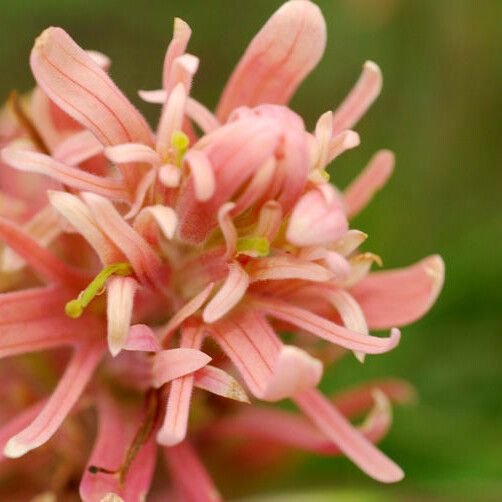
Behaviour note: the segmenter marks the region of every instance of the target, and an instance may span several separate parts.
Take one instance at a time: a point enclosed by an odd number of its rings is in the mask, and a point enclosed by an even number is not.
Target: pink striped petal
[[[152,381],[154,387],[159,388],[166,383],[184,376],[195,372],[205,366],[211,361],[211,357],[199,350],[191,348],[177,348],[179,349],[163,350],[156,353],[153,360]]]
[[[254,311],[248,311],[230,319],[226,318],[221,320],[211,327],[212,336],[230,359],[241,375],[252,394],[260,398],[262,397],[273,374],[273,370],[281,350],[282,344],[276,334],[264,319]]]
[[[216,182],[212,166],[206,155],[201,150],[190,150],[185,156],[184,161],[190,169],[193,182],[196,199],[200,201],[207,201],[213,196],[216,186]]]
[[[379,95],[382,87],[382,77],[380,69],[374,62],[368,61],[364,64],[362,73],[355,85],[343,102],[335,111],[333,117],[333,136],[347,129],[352,128],[361,118]]]
[[[87,192],[82,194],[83,199],[87,204],[96,222],[100,228],[115,245],[122,251],[129,261],[138,277],[141,281],[149,283],[155,286],[161,287],[165,278],[163,273],[161,260],[145,240],[129,225],[125,221],[110,201],[98,195]]]
[[[345,189],[344,198],[348,217],[352,217],[356,215],[367,206],[373,197],[386,183],[393,171],[394,167],[394,154],[387,150],[381,150],[375,154],[365,168],[353,182]]]
[[[103,146],[91,132],[87,130],[82,130],[70,136],[59,144],[52,154],[53,158],[58,161],[69,166],[76,166],[85,161],[99,154],[103,151]]]
[[[96,252],[100,258],[101,262],[106,265],[117,262],[124,261],[124,256],[112,242],[101,230],[96,223],[88,207],[77,197],[65,192],[53,191],[49,191],[48,195],[51,205],[63,216],[68,220],[71,224],[87,241]]]
[[[18,170],[40,174],[51,178],[61,183],[72,187],[78,190],[87,190],[100,194],[113,200],[128,201],[129,195],[122,181],[101,177],[76,168],[68,166],[55,160],[49,156],[36,152],[21,149],[14,147],[7,147],[2,150],[1,155],[3,161],[10,166]]]
[[[352,289],[351,293],[362,308],[369,327],[375,329],[384,329],[391,325],[400,326],[413,322],[424,315],[434,304],[442,288],[444,280],[444,263],[440,256],[435,255],[424,259],[410,267],[370,274]]]
[[[164,446],[173,446],[178,444],[184,440],[186,436],[190,403],[193,388],[194,378],[193,373],[173,380],[171,384],[164,421],[157,435],[157,441]],[[181,347],[187,349],[200,349],[203,338],[203,334],[199,326],[189,325],[185,325],[182,330],[181,339]]]
[[[220,396],[242,402],[250,403],[249,399],[244,390],[236,379],[223,370],[217,367],[209,365],[207,365],[194,373],[194,385],[199,388]]]
[[[223,500],[206,470],[191,445],[187,440],[175,446],[164,449],[164,454],[172,477],[178,493],[181,500],[193,502],[219,502]]]
[[[298,202],[294,208],[287,228],[286,237],[290,243],[300,246],[310,246],[330,244],[344,234],[348,229],[348,225],[342,204],[334,188],[327,184],[323,184],[305,194]]]
[[[169,321],[164,329],[164,337],[169,335],[180,326],[183,322],[194,314],[205,303],[212,291],[215,283],[210,283],[206,287],[183,306],[176,313]]]
[[[251,42],[237,67],[234,71],[223,93],[218,109],[218,116],[223,122],[233,109],[243,105],[251,107],[263,103],[286,104],[302,81],[318,63],[324,51],[326,40],[326,25],[319,9],[313,2],[302,0],[295,0],[286,3],[275,13]]]
[[[288,255],[274,256],[259,259],[251,262],[247,269],[250,277],[251,282],[270,280],[280,280],[299,279],[309,281],[322,282],[331,280],[333,276],[331,271],[321,265]]]
[[[160,160],[159,156],[155,150],[147,145],[138,143],[125,143],[119,145],[106,147],[104,151],[107,158],[112,162],[118,164],[139,162],[140,163],[147,163],[153,165],[160,165]]]
[[[174,61],[185,52],[189,40],[192,32],[190,27],[186,22],[179,18],[174,18],[173,37],[167,49],[165,56],[163,68],[163,87],[165,92],[169,93],[174,86],[172,75]]]
[[[35,271],[50,281],[61,283],[80,288],[86,281],[87,277],[83,274],[66,264],[49,251],[41,246],[24,232],[16,226],[3,218],[0,218],[0,240],[14,251],[18,255],[25,260],[28,265]]]
[[[16,458],[43,444],[52,437],[80,397],[101,358],[103,351],[101,343],[83,345],[77,349],[53,393],[40,413],[31,424],[9,440],[4,449],[4,453],[7,457]]]
[[[130,327],[126,342],[123,348],[124,350],[146,352],[157,352],[161,350],[160,345],[154,332],[150,327],[144,324],[135,324]]]
[[[321,361],[314,358],[304,351],[294,346],[284,346],[281,350],[274,367],[272,376],[268,382],[263,394],[262,399],[269,401],[276,401],[291,397],[297,394],[315,387],[319,384],[322,374],[323,369]]]
[[[402,479],[404,475],[402,470],[391,460],[382,453],[367,439],[317,390],[311,390],[295,397],[295,402],[299,407],[326,436],[342,450],[344,454],[348,457],[361,469],[367,474],[377,480],[386,483],[396,482]]]
[[[107,333],[108,347],[111,355],[115,357],[122,349],[126,342],[129,331],[132,316],[134,297],[138,284],[136,280],[130,277],[125,277],[113,276],[108,280],[106,285],[107,293]]]
[[[92,132],[105,146],[129,142],[152,144],[152,134],[146,122],[140,114],[118,89],[108,76],[90,56],[84,51],[60,28],[48,28],[38,38],[32,51],[30,61],[32,70],[38,84],[58,106]]]
[[[109,396],[101,395],[98,401],[98,435],[86,470],[81,481],[79,493],[84,502],[117,502],[121,500],[130,501],[136,501],[145,500],[152,480],[156,457],[156,447],[153,438],[147,441],[141,448],[132,462],[128,472],[123,486],[121,486],[118,476],[102,473],[92,473],[88,470],[90,465],[112,469],[118,468],[124,460],[127,453],[127,445],[133,441],[135,430],[140,422],[139,413],[131,413],[130,409],[124,408]]]
[[[187,99],[185,112],[192,121],[202,130],[205,135],[219,128],[221,124],[211,111],[206,108],[206,107],[192,97],[188,97]]]
[[[224,283],[216,294],[206,306],[203,312],[203,320],[207,323],[213,323],[225,315],[237,305],[246,293],[249,283],[249,278],[247,274],[238,262],[233,262],[228,265],[229,271]]]
[[[400,333],[398,329],[393,329],[389,338],[383,338],[364,335],[336,324],[305,309],[291,305],[283,301],[269,297],[259,299],[257,298],[252,301],[258,308],[274,318],[278,319],[311,333],[335,344],[351,350],[360,351],[369,354],[374,354],[387,352],[393,349],[399,343],[400,337]]]

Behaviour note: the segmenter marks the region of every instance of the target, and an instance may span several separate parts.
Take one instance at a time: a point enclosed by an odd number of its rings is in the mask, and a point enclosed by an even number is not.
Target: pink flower
[[[2,123],[2,162],[10,167],[1,197],[27,207],[26,217],[16,218],[1,204],[0,238],[3,242],[1,269],[4,293],[0,295],[0,354],[4,357],[65,347],[73,348],[52,395],[19,418],[15,412],[0,432],[6,457],[21,457],[51,440],[68,416],[78,416],[88,402],[98,413],[98,434],[79,488],[84,501],[138,500],[149,491],[158,448],[162,449],[176,489],[183,500],[217,500],[221,499],[187,438],[191,401],[197,400],[197,408],[212,407],[193,392],[197,388],[239,402],[249,402],[240,378],[255,399],[273,402],[290,397],[307,419],[261,409],[242,411],[245,405],[223,406],[224,416],[210,420],[222,410],[206,410],[190,433],[192,439],[234,435],[266,439],[326,454],[345,454],[367,474],[386,483],[402,479],[402,470],[374,446],[391,425],[388,399],[408,390],[401,386],[375,385],[375,408],[360,431],[347,420],[353,411],[340,409],[317,390],[325,362],[332,358],[331,343],[363,361],[366,354],[380,354],[395,348],[400,338],[399,327],[419,319],[434,303],[443,283],[443,261],[434,255],[406,269],[369,273],[378,256],[358,250],[367,235],[349,228],[348,219],[363,208],[392,172],[393,154],[379,151],[358,179],[343,194],[328,183],[325,167],[360,140],[352,129],[379,93],[382,79],[378,67],[369,61],[353,90],[338,108],[321,116],[313,133],[307,131],[301,117],[286,106],[292,94],[321,58],[325,44],[325,24],[318,7],[306,0],[291,0],[281,7],[254,38],[225,88],[215,115],[189,95],[199,60],[185,51],[192,31],[178,18],[165,58],[161,91],[141,91],[142,98],[163,105],[155,133],[107,75],[108,58],[82,50],[61,28],[47,28],[37,40],[29,60],[38,85],[24,109],[17,103],[13,115]],[[26,196],[19,173],[35,176],[39,189],[36,200]],[[369,389],[354,394],[356,412],[371,408]],[[388,337],[372,336],[370,329],[391,329]],[[279,335],[286,330],[296,333],[286,345]],[[199,138],[192,124],[204,132]]]

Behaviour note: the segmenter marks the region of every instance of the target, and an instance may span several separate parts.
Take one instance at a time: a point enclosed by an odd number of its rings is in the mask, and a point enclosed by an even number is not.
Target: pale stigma
[[[268,239],[265,237],[242,237],[237,240],[236,249],[239,254],[243,254],[254,257],[264,257],[269,255],[270,249],[270,245]]]

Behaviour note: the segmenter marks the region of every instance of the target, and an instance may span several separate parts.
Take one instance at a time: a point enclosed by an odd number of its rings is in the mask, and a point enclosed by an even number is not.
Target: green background
[[[421,399],[415,406],[396,408],[394,427],[381,446],[406,470],[406,480],[395,486],[382,486],[368,479],[345,459],[302,457],[293,466],[251,488],[263,492],[320,490],[319,500],[374,501],[383,500],[502,500],[502,293],[501,142],[502,78],[501,0],[318,0],[328,23],[328,47],[322,62],[291,103],[311,127],[322,112],[336,107],[359,74],[362,62],[371,58],[381,66],[385,81],[383,95],[357,128],[363,141],[361,147],[344,155],[330,170],[334,182],[342,188],[357,173],[375,150],[385,147],[396,151],[397,167],[392,180],[354,224],[371,235],[366,247],[382,256],[387,267],[403,266],[438,251],[445,259],[447,274],[444,291],[433,311],[414,326],[405,328],[401,345],[390,354],[369,358],[363,367],[350,357],[326,373],[325,390],[334,390],[375,377],[391,375],[406,378],[417,387]],[[26,92],[33,84],[28,65],[28,55],[35,36],[48,25],[61,25],[84,47],[100,50],[113,58],[112,77],[150,119],[156,120],[156,107],[140,103],[135,90],[159,87],[164,50],[171,36],[172,18],[177,15],[187,20],[195,31],[189,49],[202,60],[192,94],[207,104],[214,107],[222,86],[249,40],[281,2],[273,0],[108,1],[98,0],[1,1],[0,36],[0,95],[6,97],[13,87]],[[297,500],[283,495],[278,500]],[[301,500],[318,500],[309,495]]]

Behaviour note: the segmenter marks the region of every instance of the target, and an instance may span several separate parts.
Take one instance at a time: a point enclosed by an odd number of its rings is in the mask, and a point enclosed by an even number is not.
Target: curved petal
[[[251,107],[263,103],[286,104],[299,85],[312,69],[316,66],[324,51],[326,40],[326,25],[320,10],[313,2],[302,0],[293,0],[286,3],[278,9],[251,42],[237,67],[234,71],[224,91],[218,107],[218,116],[223,122],[233,109],[243,105]]]
[[[207,365],[194,373],[194,385],[199,388],[220,396],[242,402],[249,403],[249,399],[240,384],[233,377],[223,370],[217,367],[211,365]]]

